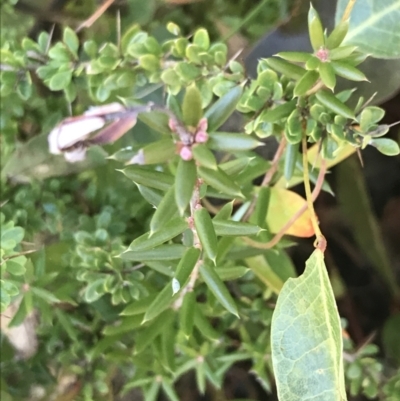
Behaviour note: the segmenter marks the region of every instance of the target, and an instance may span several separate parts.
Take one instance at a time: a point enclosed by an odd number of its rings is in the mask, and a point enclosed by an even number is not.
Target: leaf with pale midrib
[[[323,253],[316,249],[306,263],[306,269],[301,277],[294,279],[288,279],[281,290],[273,316],[271,334],[272,358],[279,399],[281,401],[346,401],[342,354],[342,341],[340,321],[333,293],[323,258]]]
[[[358,46],[360,51],[370,54],[374,57],[386,59],[400,58],[400,0],[357,0],[351,13],[349,31],[343,43],[350,44]],[[339,0],[337,5],[336,16],[336,24],[339,22],[349,1],[347,0]]]

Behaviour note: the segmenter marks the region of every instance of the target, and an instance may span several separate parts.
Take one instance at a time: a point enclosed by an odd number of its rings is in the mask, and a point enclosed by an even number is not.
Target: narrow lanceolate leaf
[[[225,172],[220,169],[216,170],[212,170],[204,167],[199,167],[198,172],[201,178],[203,178],[206,183],[214,188],[219,191],[227,195],[234,197],[243,197],[239,186],[233,181],[230,178]]]
[[[169,190],[165,194],[165,195],[159,203],[156,210],[151,219],[150,224],[150,232],[152,233],[156,232],[166,224],[177,212],[177,206],[175,200],[175,187],[171,186]]]
[[[274,57],[266,59],[265,58],[266,63],[273,69],[289,78],[297,80],[300,79],[305,72],[305,69],[297,65],[291,63],[285,60],[284,60]]]
[[[185,94],[183,101],[182,106],[183,121],[187,126],[196,127],[201,118],[203,113],[202,108],[202,98],[200,92],[194,83],[187,88]]]
[[[193,270],[200,255],[200,249],[196,248],[189,248],[185,253],[181,259],[176,269],[175,278],[179,283],[182,288],[186,282]]]
[[[194,306],[196,302],[196,297],[193,291],[190,291],[185,294],[183,302],[180,311],[180,326],[182,331],[186,337],[189,337],[192,333],[194,322]]]
[[[346,21],[342,21],[338,23],[338,24],[327,38],[326,45],[328,49],[332,49],[337,48],[341,44],[345,37],[348,31],[349,26],[349,22],[347,19]]]
[[[122,259],[134,261],[146,261],[169,260],[176,260],[181,258],[187,248],[185,246],[178,244],[173,244],[169,245],[162,245],[153,249],[142,251],[126,251],[118,256],[122,258]]]
[[[273,109],[267,110],[262,112],[260,116],[260,120],[264,122],[274,123],[290,115],[291,112],[295,109],[296,105],[296,100],[292,100],[292,101],[279,105]]]
[[[333,293],[323,258],[323,253],[317,248],[307,262],[304,274],[295,280],[291,278],[286,281],[279,295],[272,321],[271,336],[272,358],[279,400],[284,401],[310,400],[317,401],[343,401],[347,399],[345,389],[342,352],[343,351],[340,321]]]
[[[302,62],[304,63],[308,61],[308,60],[312,55],[311,53],[299,52],[281,52],[276,54],[276,56],[277,56],[284,59],[288,61],[297,62]]]
[[[172,287],[171,282],[168,282],[164,288],[160,291],[156,297],[152,302],[147,304],[143,321],[144,322],[148,321],[153,319],[168,308],[171,304],[173,299],[173,291]]]
[[[213,223],[215,231],[217,236],[242,236],[257,235],[262,229],[255,225],[243,222],[239,222],[230,220],[213,219]]]
[[[209,139],[207,144],[211,149],[219,151],[232,152],[245,151],[253,149],[264,144],[256,139],[248,135],[233,133],[219,132],[209,133]]]
[[[131,163],[142,164],[160,164],[170,160],[175,154],[176,148],[174,143],[171,138],[164,138],[160,140],[149,144],[144,147],[131,159]]]
[[[200,274],[207,286],[221,304],[231,313],[238,317],[239,317],[236,305],[230,294],[228,290],[216,272],[214,267],[207,264],[202,264],[200,268]]]
[[[143,167],[135,166],[130,166],[120,171],[122,171],[126,176],[137,184],[157,189],[164,191],[168,190],[173,183],[174,179],[171,175]]]
[[[302,96],[306,94],[306,92],[312,88],[316,82],[319,76],[317,72],[315,71],[307,71],[303,76],[297,83],[294,89],[294,95],[297,96]]]
[[[332,90],[333,90],[336,84],[336,79],[335,72],[331,64],[332,63],[327,62],[325,63],[320,63],[319,68],[319,73],[322,81],[326,87]]]
[[[175,198],[180,214],[183,215],[189,203],[192,196],[196,181],[197,174],[196,173],[196,168],[195,164],[193,160],[187,161],[180,159],[178,165],[176,174],[175,185]]]
[[[325,90],[321,90],[316,93],[316,97],[321,103],[323,105],[328,108],[335,113],[344,117],[351,119],[355,119],[354,113],[348,106],[343,103],[332,93]]]
[[[139,237],[132,242],[129,247],[127,251],[145,251],[160,245],[174,238],[180,234],[188,228],[188,224],[185,218],[177,217],[164,225],[162,229],[151,235],[151,233],[147,233]]]
[[[296,165],[296,160],[297,162],[299,151],[298,153],[299,148],[299,144],[288,144],[286,147],[286,151],[284,165],[284,176],[286,180],[286,181],[290,181],[293,175]]]
[[[233,209],[233,205],[234,201],[233,201],[225,204],[218,212],[215,216],[214,215],[213,222],[214,222],[218,220],[228,220],[231,216]]]
[[[217,254],[218,245],[217,238],[211,218],[208,212],[205,208],[199,208],[194,213],[194,221],[195,227],[201,243],[203,249],[208,258],[215,262]]]
[[[335,61],[334,61],[330,63],[333,69],[336,74],[345,78],[352,81],[367,81],[367,79],[365,75],[358,69],[351,65],[345,62]]]
[[[217,101],[206,111],[205,116],[208,121],[208,130],[211,132],[217,130],[228,118],[234,111],[242,95],[243,91],[243,87],[240,85],[235,87],[230,90]]]

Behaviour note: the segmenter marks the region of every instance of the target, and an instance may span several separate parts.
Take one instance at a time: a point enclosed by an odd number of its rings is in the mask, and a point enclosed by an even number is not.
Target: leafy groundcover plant
[[[228,58],[225,43],[210,43],[208,32],[200,28],[188,39],[173,22],[166,26],[171,36],[162,43],[135,24],[126,30],[117,44],[82,41],[70,27],[64,30],[62,40],[52,45],[49,33],[41,33],[37,42],[24,37],[20,46],[7,42],[2,49],[1,93],[5,102],[13,102],[13,111],[2,120],[6,133],[14,128],[13,121],[30,105],[53,115],[43,127],[44,134],[26,143],[37,161],[36,173],[45,177],[61,175],[73,171],[83,171],[76,181],[60,178],[20,187],[7,184],[5,196],[14,200],[2,206],[1,269],[1,311],[11,319],[3,333],[20,352],[21,362],[8,357],[1,399],[47,399],[51,394],[58,399],[106,400],[139,388],[146,401],[156,400],[161,392],[171,401],[180,400],[175,385],[184,374],[193,370],[199,393],[221,388],[226,372],[238,361],[251,361],[251,371],[267,393],[277,390],[279,400],[345,401],[348,393],[399,400],[399,375],[383,376],[372,344],[346,359],[347,386],[343,358],[343,337],[348,351],[352,347],[341,324],[324,259],[326,242],[312,204],[322,190],[332,191],[324,178],[328,169],[353,153],[372,145],[387,156],[400,153],[396,142],[383,137],[390,127],[379,123],[385,112],[361,97],[350,105],[353,90],[335,91],[337,76],[352,81],[368,80],[357,67],[369,55],[346,38],[355,36],[350,16],[354,1],[348,2],[331,33],[325,32],[315,8],[309,7],[308,24],[313,53],[283,52],[258,62],[257,77],[249,80],[240,61]],[[293,242],[284,236],[315,237],[315,248],[299,278],[285,251]],[[275,137],[279,145],[270,163],[254,151],[268,137]],[[22,326],[31,332],[31,347],[22,352],[12,340],[14,330]],[[236,109],[246,122],[241,133],[223,131],[224,124]],[[35,92],[32,75],[50,90],[64,94],[50,102]],[[26,171],[19,149],[9,157],[4,171]],[[46,247],[30,255],[23,235],[38,244],[40,231],[47,231]],[[287,188],[304,181],[306,199]],[[62,119],[59,110],[65,110],[65,103],[73,104],[74,116]],[[146,133],[146,140],[130,141],[128,131]],[[40,158],[40,149],[48,146],[54,164]],[[108,157],[98,146],[113,143]],[[5,355],[12,355],[12,349],[3,344]],[[74,385],[62,388],[63,379]],[[26,386],[16,384],[26,376]]]

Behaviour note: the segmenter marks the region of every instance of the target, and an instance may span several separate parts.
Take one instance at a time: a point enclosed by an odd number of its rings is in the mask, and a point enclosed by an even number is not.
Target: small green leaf
[[[144,55],[139,57],[138,62],[139,62],[139,66],[143,68],[144,70],[152,72],[159,70],[160,66],[160,62],[159,58],[151,54],[146,54]]]
[[[230,294],[228,290],[216,272],[214,267],[204,263],[200,267],[200,274],[207,286],[224,308],[236,316],[239,317],[236,305]]]
[[[194,324],[198,329],[204,336],[212,340],[218,340],[221,336],[219,332],[213,328],[213,327],[210,323],[197,305],[196,306],[193,311],[194,315]]]
[[[160,314],[166,310],[171,304],[173,300],[173,295],[174,295],[171,282],[168,282],[165,287],[161,290],[153,301],[149,304],[147,306],[143,320],[143,323],[151,320],[155,318]]]
[[[196,127],[201,118],[203,114],[202,107],[202,100],[201,95],[196,85],[193,84],[186,88],[186,90],[182,105],[183,121],[187,126]]]
[[[146,186],[164,191],[168,190],[173,183],[174,179],[171,175],[143,167],[135,166],[128,166],[128,167],[120,171],[137,184],[141,185]]]
[[[153,249],[142,251],[126,251],[118,256],[124,260],[139,261],[147,261],[170,260],[176,260],[181,258],[187,248],[185,246],[178,244],[173,244],[169,245],[162,245]]]
[[[228,118],[235,110],[236,106],[240,99],[242,95],[243,91],[243,87],[239,85],[230,90],[223,96],[218,100],[205,112],[205,116],[208,121],[208,130],[212,132],[218,129]]]
[[[319,66],[319,74],[321,79],[325,86],[332,90],[333,90],[336,84],[336,80],[335,71],[331,63],[327,62],[323,63],[322,61]]]
[[[202,28],[197,30],[194,34],[193,41],[194,44],[198,46],[204,50],[208,50],[210,46],[210,41],[208,33],[206,29]]]
[[[59,72],[52,76],[52,77],[49,82],[49,88],[53,91],[61,90],[66,89],[66,87],[70,84],[72,77],[72,70],[68,71],[65,71]]]
[[[198,170],[199,175],[206,183],[214,188],[219,191],[229,196],[236,197],[243,197],[239,186],[233,181],[230,178],[224,171],[220,169],[216,170],[212,170],[204,167],[199,167]]]
[[[390,156],[395,156],[399,154],[400,153],[400,149],[398,143],[391,139],[387,138],[380,138],[376,139],[372,139],[369,144],[374,147],[380,152],[385,155]]]
[[[206,209],[201,207],[200,209],[195,210],[194,215],[194,221],[195,227],[204,251],[209,259],[211,259],[215,263],[216,258],[217,254],[218,244],[217,238],[212,221],[211,217]]]
[[[103,289],[105,278],[101,278],[89,283],[85,290],[84,297],[84,298],[87,303],[91,303],[99,299],[104,293],[104,287]]]
[[[318,79],[319,75],[316,71],[307,71],[303,76],[297,83],[294,89],[294,96],[302,96],[306,94],[314,85]]]
[[[63,41],[66,45],[71,51],[74,55],[77,55],[77,53],[79,46],[79,41],[78,37],[74,31],[71,28],[67,27],[64,31],[63,37]]]
[[[323,29],[321,21],[317,12],[310,3],[310,7],[308,15],[308,27],[310,40],[314,51],[318,51],[322,47],[324,46],[325,42],[325,38]]]
[[[53,294],[47,290],[43,288],[34,287],[30,287],[32,294],[36,296],[41,299],[50,304],[54,303],[58,303],[61,302],[59,298],[58,298]]]
[[[243,276],[249,271],[249,269],[243,266],[238,266],[220,267],[216,266],[215,270],[217,274],[222,281],[226,281],[235,280],[242,277]]]
[[[349,64],[345,62],[337,61],[332,61],[334,62],[330,63],[335,73],[340,76],[349,80],[354,81],[368,81],[368,80],[364,74],[360,70]]]
[[[301,67],[284,60],[274,57],[266,59],[265,58],[266,63],[273,69],[289,78],[296,80],[300,79],[303,75],[305,73],[305,69]]]
[[[225,204],[218,212],[215,216],[214,215],[213,222],[214,222],[218,220],[228,220],[231,216],[233,209],[233,205],[234,201],[233,201]]]
[[[178,164],[175,181],[175,198],[178,209],[181,215],[183,215],[191,199],[196,182],[197,177],[196,166],[193,160],[189,161],[186,161],[180,158]]]
[[[339,317],[334,296],[323,259],[323,253],[317,248],[306,263],[306,269],[301,277],[294,279],[288,279],[280,292],[272,320],[271,336],[272,358],[279,400],[290,400],[311,399],[324,401],[329,400],[347,400],[344,381],[342,334]],[[310,377],[320,379],[309,381]]]
[[[354,112],[346,105],[339,100],[335,95],[330,92],[323,90],[316,92],[317,99],[326,107],[335,113],[344,117],[351,119],[355,119]]]
[[[217,163],[216,159],[214,155],[209,149],[207,145],[203,144],[195,144],[192,148],[193,157],[199,165],[203,166],[210,169],[217,170]]]
[[[144,314],[147,310],[153,301],[154,301],[155,297],[154,295],[151,295],[147,297],[136,301],[136,300],[129,304],[124,308],[120,314],[120,315],[125,316],[132,316]]]
[[[260,115],[260,120],[264,122],[273,123],[278,121],[289,116],[291,112],[295,109],[296,105],[296,100],[292,100],[292,101],[287,102],[280,105],[272,109],[263,111]]]

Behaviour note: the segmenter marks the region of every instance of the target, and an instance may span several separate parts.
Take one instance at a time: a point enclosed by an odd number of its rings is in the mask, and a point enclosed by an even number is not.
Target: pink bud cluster
[[[182,159],[189,162],[193,158],[192,149],[191,149],[194,144],[207,142],[209,137],[207,133],[208,122],[206,118],[202,118],[199,122],[192,136],[192,141],[188,144],[183,144],[181,141],[179,148],[179,154]],[[177,122],[171,118],[169,121],[169,128],[174,132],[178,132]]]
[[[315,54],[318,59],[323,62],[328,62],[329,60],[329,52],[327,48],[321,47]]]

